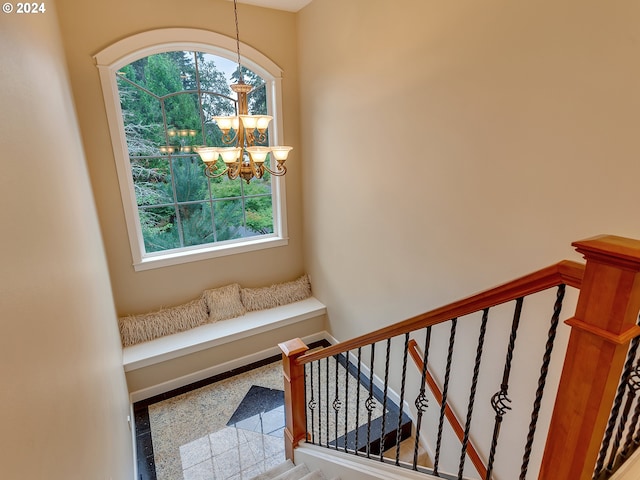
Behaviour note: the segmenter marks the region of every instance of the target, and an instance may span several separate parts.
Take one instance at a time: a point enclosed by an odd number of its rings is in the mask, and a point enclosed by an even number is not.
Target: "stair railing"
[[[443,393],[436,381],[426,366],[425,358],[419,351],[418,343],[413,338],[409,342],[409,353],[417,367],[423,369],[423,377],[430,390],[438,403],[444,406],[445,415],[456,435],[458,439],[463,445],[463,450],[469,457],[480,477],[484,479],[487,475],[487,468],[478,451],[469,439],[468,421],[464,428],[455,413],[447,403],[443,401]],[[416,442],[420,439],[416,435]]]
[[[544,480],[574,479],[587,480],[592,476],[630,341],[640,334],[640,329],[636,324],[640,307],[640,242],[613,236],[602,236],[572,244],[586,259],[586,266],[575,262],[564,261],[500,286],[404,321],[318,351],[307,352],[307,347],[298,339],[282,344],[286,410],[285,444],[287,457],[292,459],[297,443],[318,434],[308,429],[307,411],[313,412],[316,400],[304,381],[309,375],[304,366],[330,359],[349,363],[349,358],[358,353],[357,368],[360,377],[360,355],[364,347],[370,348],[370,378],[373,379],[375,343],[386,342],[388,355],[391,338],[404,337],[404,358],[399,406],[402,419],[406,362],[412,332],[425,329],[427,340],[433,326],[446,322],[452,324],[445,382],[441,395],[441,417],[435,466],[428,472],[437,474],[442,420],[446,416],[448,379],[458,318],[516,300],[516,304],[501,388],[492,399],[496,417],[485,479],[492,478],[492,469],[502,416],[509,409],[507,391],[517,329],[524,297],[558,286],[559,302],[565,284],[580,289],[575,315],[565,322],[572,328],[541,467],[538,478]],[[520,478],[526,479],[531,442],[535,431],[538,411],[559,313],[558,301],[556,301],[534,404]],[[342,401],[338,396],[339,387],[336,382],[333,404],[337,421]],[[388,356],[384,377],[385,403],[388,384]],[[470,454],[465,445],[458,478],[462,478],[464,455]],[[399,466],[399,420],[395,463]],[[422,398],[416,398],[416,406],[420,418]],[[348,436],[345,432],[342,447],[348,451]],[[426,368],[429,343],[426,339],[424,364]],[[328,435],[325,447],[339,448],[338,440],[329,446]],[[412,468],[419,470],[416,465],[417,447]],[[329,418],[328,402],[325,420]],[[478,359],[482,348],[478,343]],[[329,367],[324,375],[329,379]],[[325,400],[329,402],[327,386]],[[360,452],[356,443],[354,453]],[[385,420],[383,416],[382,427],[384,432]],[[487,320],[483,313],[483,326]],[[427,377],[423,374],[423,387]]]

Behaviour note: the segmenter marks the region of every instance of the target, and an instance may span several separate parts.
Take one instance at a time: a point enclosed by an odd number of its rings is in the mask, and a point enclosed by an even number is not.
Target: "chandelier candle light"
[[[236,32],[237,58],[239,78],[238,83],[229,86],[237,95],[237,116],[216,116],[212,117],[223,134],[222,140],[226,147],[198,147],[196,151],[206,165],[205,175],[211,178],[216,178],[226,174],[231,180],[240,177],[249,183],[252,178],[262,178],[265,171],[276,176],[283,176],[287,171],[284,164],[292,147],[288,146],[260,146],[256,144],[265,143],[267,139],[266,130],[273,117],[268,115],[249,115],[247,95],[254,88],[244,82],[241,63],[237,8],[237,2],[234,0],[234,9]],[[216,164],[220,157],[225,164],[225,168],[220,172],[216,173]],[[276,163],[274,171],[264,164],[270,155],[272,169],[274,159]]]

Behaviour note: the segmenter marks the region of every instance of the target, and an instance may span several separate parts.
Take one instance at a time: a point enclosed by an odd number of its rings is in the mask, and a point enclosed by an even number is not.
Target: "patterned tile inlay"
[[[248,479],[284,461],[284,444],[281,431],[284,427],[282,401],[272,409],[261,411],[246,410],[251,414],[242,418],[236,416],[237,426],[226,426],[243,404],[243,399],[253,390],[254,399],[261,399],[260,393],[273,397],[275,391],[283,391],[282,365],[278,362],[230,378],[149,406],[149,414],[157,476],[157,480],[215,480],[222,479],[237,480]]]

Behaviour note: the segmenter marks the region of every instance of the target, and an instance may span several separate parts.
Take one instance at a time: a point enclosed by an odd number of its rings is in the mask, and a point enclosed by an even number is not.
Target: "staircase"
[[[607,235],[572,243],[587,262],[563,261],[488,290],[406,320],[311,353],[299,338],[282,343],[286,417],[285,448],[287,458],[354,480],[425,478],[494,478],[554,480],[607,480],[640,444],[640,400],[636,399],[640,378],[640,241]],[[407,449],[411,457],[411,441],[404,450],[400,431],[405,408],[415,420],[413,461],[407,462],[403,454]],[[559,365],[551,363],[557,328],[564,323],[572,329],[562,348]],[[359,394],[354,405],[350,395],[363,377],[383,391],[382,404],[372,388]],[[574,314],[561,313],[566,289],[578,290]],[[357,367],[356,382],[339,373],[337,365],[342,357]],[[388,396],[395,395],[400,410],[397,421],[385,415]],[[364,476],[347,475],[327,463],[358,464],[353,470],[366,471]],[[553,396],[543,396],[550,367],[555,365],[555,380]],[[387,436],[387,428],[372,427],[376,412],[382,412],[380,426],[391,425],[399,434]],[[527,344],[526,357],[514,356]],[[407,366],[410,351],[417,368]],[[383,431],[375,447],[373,433]],[[458,365],[466,365],[467,371],[457,371]]]
[[[327,480],[327,477],[319,470],[310,471],[308,467],[305,464],[295,465],[289,459],[287,461],[271,469],[266,472],[255,477],[251,480]],[[338,478],[334,478],[331,480],[339,480]]]

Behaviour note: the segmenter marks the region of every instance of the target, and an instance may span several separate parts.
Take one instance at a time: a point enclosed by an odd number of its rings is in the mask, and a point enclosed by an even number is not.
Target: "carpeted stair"
[[[287,461],[271,469],[266,472],[255,477],[250,480],[327,480],[327,478],[318,470],[311,472],[306,465],[302,464],[295,466],[289,459]],[[331,480],[339,480],[337,477]]]

